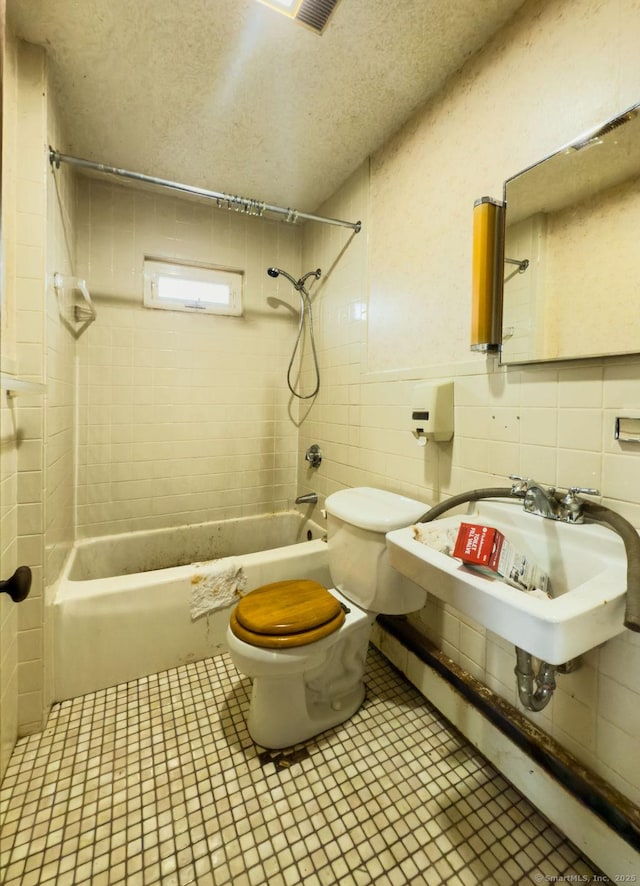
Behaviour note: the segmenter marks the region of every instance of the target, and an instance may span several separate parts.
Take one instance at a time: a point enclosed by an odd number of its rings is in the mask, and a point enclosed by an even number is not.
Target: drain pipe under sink
[[[516,666],[514,670],[517,680],[519,699],[522,705],[528,710],[539,712],[549,703],[556,687],[556,674],[568,674],[578,670],[582,662],[580,656],[560,665],[551,665],[541,660],[537,674],[534,673],[531,654],[516,646]],[[538,688],[534,690],[534,680]]]
[[[514,670],[517,680],[518,692],[520,701],[527,710],[538,712],[545,708],[551,699],[556,686],[555,676],[558,668],[541,660],[538,672],[535,676],[532,661],[532,655],[519,647],[515,647],[517,663]],[[538,688],[534,690],[534,677]]]

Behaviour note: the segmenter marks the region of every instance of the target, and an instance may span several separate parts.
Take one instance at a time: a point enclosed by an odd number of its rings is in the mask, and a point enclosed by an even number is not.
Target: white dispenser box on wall
[[[429,439],[438,442],[448,441],[453,437],[454,425],[454,386],[452,381],[447,382],[423,383],[415,386],[412,398],[411,425],[412,432],[419,445],[424,446]]]

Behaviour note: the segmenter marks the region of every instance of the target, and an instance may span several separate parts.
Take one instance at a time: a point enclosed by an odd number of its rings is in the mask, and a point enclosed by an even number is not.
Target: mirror
[[[504,183],[505,247],[501,362],[506,364],[550,361],[640,352],[640,269],[638,263],[638,233],[640,226],[640,106],[636,106]]]

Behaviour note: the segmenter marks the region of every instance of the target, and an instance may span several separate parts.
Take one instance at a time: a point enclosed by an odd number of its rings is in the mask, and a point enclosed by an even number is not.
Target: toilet
[[[227,633],[229,653],[238,671],[254,681],[247,724],[251,737],[260,746],[272,749],[291,747],[349,719],[358,709],[365,697],[364,670],[371,628],[377,614],[402,614],[420,609],[426,601],[426,591],[394,571],[388,562],[385,533],[414,523],[428,508],[421,502],[382,490],[366,487],[338,491],[326,499],[329,568],[333,585],[330,589],[304,577],[265,585],[244,596],[232,612]]]

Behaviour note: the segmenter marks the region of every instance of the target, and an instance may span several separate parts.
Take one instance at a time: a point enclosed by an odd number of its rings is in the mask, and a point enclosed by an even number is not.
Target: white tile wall
[[[44,566],[45,578],[43,620],[44,669],[41,676],[44,707],[47,712],[53,698],[52,650],[53,646],[53,614],[52,607],[56,581],[75,537],[75,503],[76,377],[75,348],[77,324],[70,320],[71,292],[56,290],[52,283],[56,273],[68,277],[78,274],[75,252],[75,178],[70,167],[52,168],[47,162],[47,236],[46,289],[44,300],[46,343],[46,379],[47,383],[43,427],[45,446],[43,461],[44,485]],[[47,121],[48,143],[64,152],[67,148],[53,91],[48,89]],[[32,663],[23,667],[25,684],[36,687],[37,672]],[[25,475],[25,484],[34,485],[31,474]]]
[[[2,152],[3,186],[2,214],[3,250],[2,306],[0,336],[0,364],[3,371],[15,371],[15,199],[17,154],[16,149],[17,105],[17,45],[10,31],[6,37],[3,65],[3,137]],[[8,399],[3,390],[0,402],[0,566],[2,578],[8,578],[18,566],[17,551],[17,515],[18,485],[15,401]],[[17,646],[18,616],[17,609],[6,594],[0,596],[0,779],[4,773],[18,732],[18,655]]]
[[[319,442],[325,458],[317,471],[300,464],[299,485],[325,495],[343,486],[372,485],[408,494],[429,503],[466,489],[502,484],[509,473],[525,474],[551,483],[600,487],[605,502],[640,527],[640,450],[613,441],[613,422],[618,410],[640,407],[640,361],[637,357],[503,369],[468,353],[472,201],[485,193],[500,195],[502,180],[586,129],[636,102],[640,93],[640,71],[627,35],[640,27],[640,6],[630,0],[608,3],[564,1],[541,6],[526,3],[517,19],[454,79],[435,103],[420,110],[405,129],[375,156],[371,169],[364,167],[321,209],[324,214],[364,220],[362,233],[353,237],[311,226],[304,233],[303,266],[337,267],[326,279],[315,306],[320,316],[320,355],[323,379],[320,395],[301,425],[301,448]],[[549,708],[531,718],[636,803],[640,801],[640,770],[636,763],[640,724],[632,712],[640,707],[640,635],[628,631],[587,655],[580,671],[559,678],[559,688]],[[515,704],[514,647],[431,599],[412,620],[452,658]],[[455,378],[455,436],[451,444],[417,447],[409,431],[412,386],[417,380]]]
[[[15,92],[15,104],[5,110],[10,135],[4,151],[14,155],[15,187],[3,203],[9,223],[3,232],[11,255],[4,287],[15,303],[15,371],[23,378],[49,383],[46,396],[21,394],[7,409],[3,442],[13,442],[13,451],[2,451],[2,473],[13,471],[15,540],[10,547],[14,567],[21,562],[31,567],[33,580],[29,598],[18,606],[11,604],[10,633],[3,639],[4,661],[16,664],[13,677],[3,675],[3,692],[8,681],[15,696],[8,706],[15,711],[3,723],[13,721],[21,734],[40,729],[49,701],[45,678],[45,637],[49,626],[45,604],[45,548],[47,552],[47,582],[53,582],[72,539],[73,451],[71,430],[73,415],[73,337],[60,319],[55,293],[46,283],[56,269],[63,273],[71,268],[72,256],[67,254],[72,237],[68,219],[63,227],[64,204],[69,205],[70,176],[58,174],[59,195],[47,168],[46,145],[53,141],[63,146],[54,106],[49,100],[45,52],[8,36],[7,44],[9,89]],[[3,546],[12,538],[3,532]]]
[[[4,298],[10,309],[3,321],[3,358],[5,347],[10,353],[10,369],[22,378],[40,382],[44,380],[45,329],[43,303],[45,273],[46,223],[45,155],[46,135],[46,70],[43,50],[17,40],[9,31],[6,42],[5,92],[3,157],[12,179],[3,197],[3,238],[7,259],[4,274]],[[29,599],[18,606],[3,596],[0,613],[3,652],[1,669],[2,759],[15,735],[40,729],[44,710],[43,681],[43,551],[44,507],[43,440],[44,426],[42,396],[22,394],[18,398],[2,403],[2,479],[7,498],[3,502],[2,549],[2,572],[7,578],[20,563],[31,567],[33,579]]]
[[[15,290],[16,306],[16,356],[18,373],[23,377],[38,382],[46,381],[45,364],[46,340],[44,300],[46,264],[47,212],[45,149],[47,142],[47,79],[45,53],[38,47],[17,41],[17,94],[18,100],[16,220]],[[20,444],[18,448],[18,562],[32,569],[32,585],[28,601],[17,606],[18,624],[18,725],[21,735],[41,729],[45,710],[44,685],[44,584],[43,580],[45,507],[44,438],[43,396],[39,395],[20,395],[16,403],[16,417]],[[21,481],[24,472],[30,477],[26,486]]]
[[[18,733],[18,616],[17,607],[6,594],[0,594],[0,779],[5,770]],[[14,414],[3,392],[0,411],[0,565],[3,580],[12,575],[18,565],[17,554],[17,499],[18,493],[17,452],[15,444],[15,433]]]
[[[77,508],[78,534],[86,536],[158,526],[185,524],[287,508],[296,496],[297,404],[292,403],[284,380],[297,322],[297,296],[285,280],[268,278],[266,268],[277,263],[296,276],[300,265],[299,232],[280,223],[241,217],[200,203],[84,178],[78,182],[78,273],[86,277],[99,317],[78,341],[80,401]],[[142,306],[142,268],[145,255],[239,268],[245,271],[244,317],[236,318],[148,309]]]

